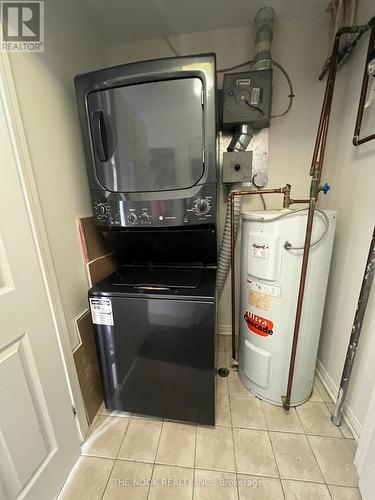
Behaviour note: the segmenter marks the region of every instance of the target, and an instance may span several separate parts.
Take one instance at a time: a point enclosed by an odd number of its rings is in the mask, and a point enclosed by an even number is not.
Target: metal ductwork
[[[242,125],[238,127],[234,133],[231,141],[226,151],[234,152],[245,151],[247,148],[253,136],[253,131],[250,125],[246,124],[242,124]]]
[[[258,11],[255,17],[256,34],[255,37],[255,53],[252,64],[252,70],[266,70],[272,67],[271,45],[273,38],[273,23],[275,16],[275,12],[273,8],[265,7]],[[227,205],[225,225],[219,253],[218,264],[217,286],[219,296],[221,295],[227,278],[230,267],[230,242],[231,238],[230,229],[230,203],[228,201]],[[253,128],[248,124],[244,123],[236,127],[227,150],[230,152],[236,152],[245,151],[249,145],[253,136]],[[241,197],[234,201],[234,226],[235,238],[237,237],[241,207]],[[232,185],[228,200],[229,200],[232,192],[238,190],[241,185]]]
[[[272,62],[271,47],[273,39],[273,23],[275,16],[275,10],[271,7],[264,7],[258,11],[255,17],[256,34],[255,37],[255,53],[252,64],[252,70],[266,70],[272,68]],[[227,151],[245,151],[247,148],[253,136],[253,132],[251,126],[247,124],[243,124],[236,128],[231,141],[228,147]]]
[[[253,60],[252,69],[257,70],[271,69],[272,65],[271,46],[273,38],[273,23],[275,15],[274,9],[269,7],[265,7],[258,11],[255,18],[256,32],[255,43],[256,51]]]

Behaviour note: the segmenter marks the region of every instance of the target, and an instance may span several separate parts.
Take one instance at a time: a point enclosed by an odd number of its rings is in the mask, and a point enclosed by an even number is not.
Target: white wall
[[[286,117],[273,120],[271,132],[269,187],[281,187],[287,182],[292,183],[293,197],[304,197],[308,196],[309,182],[308,172],[324,85],[317,81],[317,77],[327,51],[328,37],[327,21],[323,13],[320,18],[307,21],[276,22],[273,49],[273,57],[286,68],[292,79],[296,96],[292,110]],[[181,55],[208,52],[216,52],[218,68],[232,66],[252,58],[254,51],[254,33],[253,26],[248,25],[240,28],[218,30],[174,36],[169,38],[173,45]],[[108,63],[113,65],[161,57],[169,57],[174,55],[164,39],[156,39],[111,46],[108,51]],[[274,103],[273,112],[276,114],[284,110],[288,102],[288,88],[279,71],[275,68],[274,89]],[[230,289],[228,279],[219,306],[219,327],[221,332],[230,333]],[[269,196],[266,201],[270,207],[280,207],[281,199],[277,196]],[[259,199],[244,202],[245,207],[261,207]],[[223,226],[226,196],[222,192],[221,215],[221,223]]]
[[[338,221],[319,355],[320,367],[332,391],[336,393],[339,384],[351,330],[375,219],[374,215],[375,157],[375,141],[356,147],[352,146],[352,140],[368,42],[367,36],[344,67],[338,72],[326,159],[323,176],[332,186],[332,190],[322,203],[323,207],[338,209]],[[349,417],[358,434],[360,434],[375,377],[375,295],[374,290],[370,298],[347,400]],[[365,0],[360,3],[359,23],[366,22],[374,13],[373,0]],[[375,129],[375,102],[364,117],[362,137]]]
[[[73,321],[87,306],[87,293],[88,285],[76,228],[76,217],[90,214],[91,210],[73,82],[73,75],[106,66],[106,54],[104,44],[87,15],[78,2],[69,1],[48,0],[45,4],[45,52],[38,54],[10,54],[10,60],[36,182],[64,310],[73,348],[77,344],[78,340]]]

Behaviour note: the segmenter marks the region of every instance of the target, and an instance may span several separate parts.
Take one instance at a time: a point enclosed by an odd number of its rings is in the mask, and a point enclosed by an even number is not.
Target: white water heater
[[[241,214],[242,220],[241,293],[239,339],[239,376],[246,387],[258,397],[276,405],[282,405],[282,398],[286,393],[297,300],[303,252],[304,241],[307,219],[307,211],[296,211],[285,209],[277,211],[254,211]],[[336,222],[336,212],[327,210],[323,213],[315,212],[311,247],[302,315],[291,398],[291,406],[300,405],[310,397],[312,389],[332,251]]]

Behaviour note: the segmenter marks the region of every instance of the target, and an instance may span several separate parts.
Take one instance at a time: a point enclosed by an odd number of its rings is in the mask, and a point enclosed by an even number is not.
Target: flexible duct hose
[[[218,261],[217,282],[217,286],[219,297],[223,290],[230,267],[231,263],[231,216],[230,195],[232,191],[237,190],[237,186],[233,186],[229,194],[226,210],[226,215],[223,235],[219,253]],[[238,196],[234,198],[233,206],[234,210],[234,228],[235,240],[236,240],[238,232],[241,208],[241,197]]]
[[[230,267],[231,261],[231,209],[230,196],[231,192],[240,189],[242,185],[234,184],[231,188],[228,198],[223,236],[220,248],[218,260],[217,286],[219,297],[221,296]],[[227,150],[237,152],[246,150],[253,136],[253,131],[249,125],[243,124],[237,128],[229,145]],[[241,208],[241,197],[235,197],[233,205],[234,207],[234,230],[235,242],[237,238]]]

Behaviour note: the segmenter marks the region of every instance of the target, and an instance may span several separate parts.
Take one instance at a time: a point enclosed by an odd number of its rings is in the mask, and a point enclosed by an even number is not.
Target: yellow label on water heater
[[[266,311],[270,310],[272,306],[272,296],[252,290],[253,289],[249,288],[248,301],[249,304],[258,308],[259,309]]]

